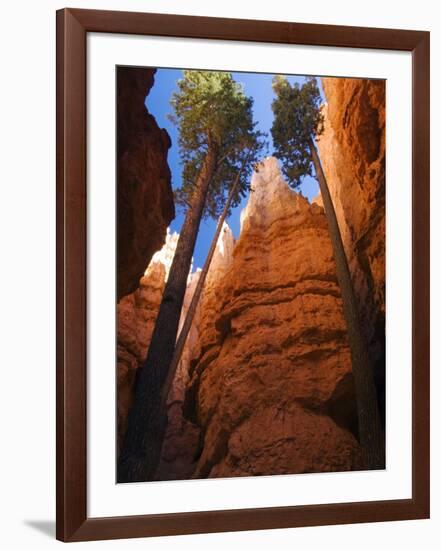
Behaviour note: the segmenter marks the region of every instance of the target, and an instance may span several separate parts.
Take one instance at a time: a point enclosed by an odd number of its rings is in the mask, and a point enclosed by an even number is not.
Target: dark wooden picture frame
[[[57,462],[56,534],[60,541],[75,541],[229,531],[428,518],[429,510],[429,32],[304,24],[281,22],[71,9],[57,11]],[[408,51],[412,53],[413,78],[412,91],[412,340],[412,499],[213,511],[100,518],[88,518],[87,513],[87,455],[86,396],[87,392],[86,329],[87,296],[86,291],[86,200],[86,37],[88,32],[115,33],[276,43]]]

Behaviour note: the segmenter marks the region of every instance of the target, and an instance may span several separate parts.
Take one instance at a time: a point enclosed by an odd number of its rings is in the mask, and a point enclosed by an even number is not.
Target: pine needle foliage
[[[217,150],[218,164],[209,188],[203,216],[217,218],[222,210],[233,182],[245,159],[248,159],[245,167],[242,171],[239,184],[231,205],[233,209],[247,193],[252,169],[259,159],[265,146],[264,134],[256,130],[253,120],[253,99],[246,96],[241,85],[234,81],[230,72],[184,70],[182,79],[178,80],[178,91],[173,94],[171,102],[174,113],[168,117],[179,128],[179,143],[181,162],[183,166],[181,186],[175,193],[175,201],[185,210],[190,203],[196,181],[210,144],[215,145]]]
[[[313,165],[310,152],[310,143],[311,137],[320,135],[323,131],[323,116],[320,109],[321,97],[316,78],[307,76],[305,83],[301,86],[297,83],[291,85],[285,76],[278,75],[273,78],[273,89],[276,95],[272,105],[274,120],[271,130],[276,157],[282,161],[282,169],[291,187],[295,188],[299,186],[305,176],[314,176]]]

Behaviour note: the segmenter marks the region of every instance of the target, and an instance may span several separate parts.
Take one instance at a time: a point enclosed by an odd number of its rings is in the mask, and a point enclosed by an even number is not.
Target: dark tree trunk
[[[216,168],[218,154],[216,145],[211,143],[199,175],[180,235],[164,292],[144,365],[138,372],[134,402],[128,416],[128,426],[118,464],[118,483],[153,480],[159,460],[162,442],[167,424],[167,417],[159,414],[163,387],[174,351],[180,316],[197,235],[210,183]]]
[[[356,393],[360,441],[365,467],[369,469],[381,469],[385,467],[385,452],[384,435],[382,430],[372,366],[369,361],[367,346],[362,332],[358,309],[348,264],[334,208],[327,183],[315,145],[311,138],[310,145],[311,154],[323,201],[324,208],[328,223],[336,267],[337,276],[341,292],[344,314],[347,326],[348,338],[351,353],[353,373]]]
[[[166,381],[164,385],[162,393],[161,414],[166,414],[166,405],[167,397],[174,379],[191,326],[210,266],[222,228],[232,202],[242,172],[246,164],[249,154],[240,169],[236,177],[218,222],[214,236],[207,256],[190,303],[183,325],[179,334],[171,363],[168,372]]]

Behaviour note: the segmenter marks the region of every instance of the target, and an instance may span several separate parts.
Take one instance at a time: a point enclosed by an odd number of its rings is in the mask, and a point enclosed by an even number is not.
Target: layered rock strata
[[[190,366],[191,380],[187,391],[184,411],[187,418],[201,429],[200,453],[193,477],[219,477],[350,470],[360,468],[360,451],[356,436],[356,416],[350,356],[327,223],[322,209],[289,189],[281,176],[276,159],[268,158],[253,176],[250,197],[242,216],[240,237],[233,248],[232,238],[208,280],[200,307],[199,322],[199,343]]]
[[[159,127],[155,119],[148,111],[145,105],[145,98],[153,85],[155,69],[124,67],[118,67],[117,72],[117,267],[117,298],[119,299],[135,290],[143,273],[153,254],[161,248],[164,243],[167,227],[175,215],[170,170],[167,163],[167,156],[171,143],[167,132]]]

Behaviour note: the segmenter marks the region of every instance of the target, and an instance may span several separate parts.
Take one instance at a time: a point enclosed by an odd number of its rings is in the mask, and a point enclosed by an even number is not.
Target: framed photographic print
[[[57,11],[57,539],[71,541],[429,518],[429,32],[72,9]]]

